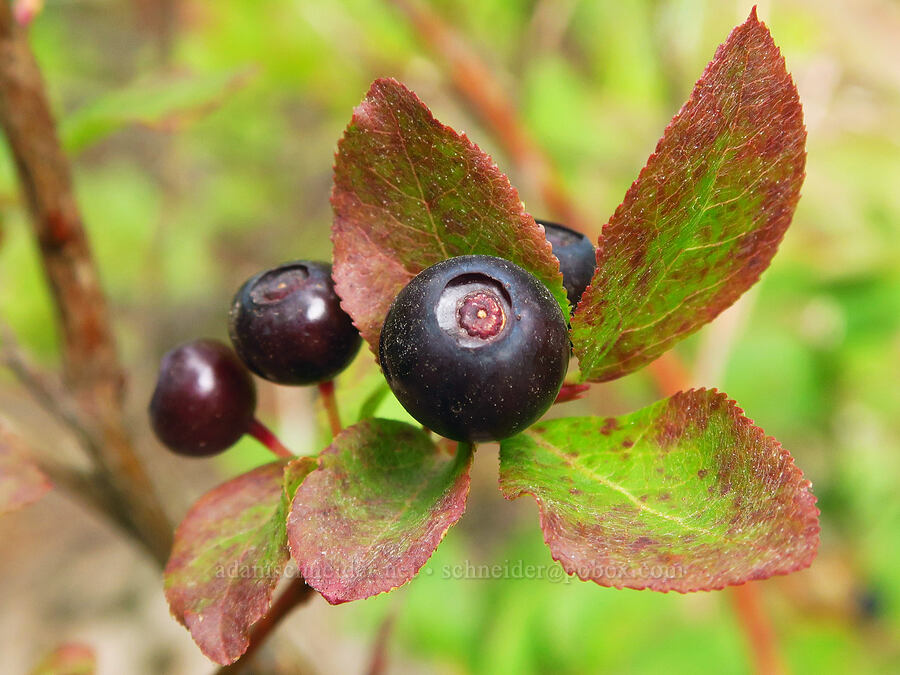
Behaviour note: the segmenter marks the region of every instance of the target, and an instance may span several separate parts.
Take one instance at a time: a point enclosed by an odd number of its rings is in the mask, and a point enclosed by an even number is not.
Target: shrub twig
[[[165,562],[171,545],[172,529],[127,432],[122,402],[125,377],[119,362],[106,303],[73,190],[69,165],[61,147],[43,81],[24,29],[13,18],[9,3],[1,2],[0,7],[0,121],[15,161],[20,184],[31,215],[31,221],[55,308],[62,338],[61,348],[65,386],[80,411],[79,419],[89,420],[97,471],[108,484],[116,507],[139,535],[158,562]]]

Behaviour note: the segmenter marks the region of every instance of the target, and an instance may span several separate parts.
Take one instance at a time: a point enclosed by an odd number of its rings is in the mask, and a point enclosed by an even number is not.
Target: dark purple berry
[[[340,299],[335,292],[329,263],[297,261],[285,264],[252,277],[239,289],[233,301],[229,319],[229,332],[236,351],[249,368],[261,377],[280,384],[293,385],[306,385],[330,380],[348,366],[360,348],[361,338],[350,318],[340,307]]]
[[[561,309],[546,287],[530,273],[505,259],[470,254],[443,261],[419,273],[395,298],[382,329],[379,346],[380,363],[391,389],[405,409],[423,425],[441,435],[459,441],[485,441],[505,439],[527,428],[549,408],[559,391],[567,370],[570,350],[567,328]]]
[[[201,339],[181,345],[166,354],[161,362],[157,384],[150,403],[149,412],[153,429],[160,441],[176,453],[191,456],[206,456],[216,454],[230,447],[249,429],[255,413],[256,393],[251,375],[230,348],[217,340]]]
[[[596,265],[596,253],[594,247],[586,236],[562,225],[542,220],[535,221],[544,227],[547,239],[551,244],[554,254],[559,261],[564,284],[570,304],[576,306],[592,278]]]

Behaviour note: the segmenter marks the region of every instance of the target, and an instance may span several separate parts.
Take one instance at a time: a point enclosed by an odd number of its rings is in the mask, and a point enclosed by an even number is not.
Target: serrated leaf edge
[[[699,587],[685,589],[669,588],[657,588],[649,584],[640,587],[623,584],[607,583],[580,574],[577,566],[573,571],[561,558],[554,554],[548,534],[547,515],[543,501],[531,490],[508,491],[503,489],[502,472],[498,479],[498,486],[504,498],[511,501],[526,495],[531,496],[538,505],[540,525],[545,543],[550,551],[552,560],[560,563],[567,574],[576,576],[582,581],[591,581],[601,586],[619,589],[646,590],[663,593],[673,592],[684,594],[701,591],[718,591],[730,586],[738,586],[751,581],[786,575],[809,567],[817,555],[821,527],[819,523],[820,510],[817,506],[817,499],[811,491],[812,484],[809,479],[803,478],[803,474],[790,453],[777,439],[768,435],[748,417],[735,401],[716,388],[699,387],[677,392],[674,396],[710,392],[722,401],[736,421],[746,421],[748,430],[752,434],[762,443],[773,443],[779,454],[779,459],[785,461],[785,471],[793,470],[798,480],[797,487],[799,492],[811,500],[809,504],[810,509],[805,515],[813,521],[809,523],[813,528],[809,533],[816,538],[807,559],[800,561],[792,567],[769,574],[752,576],[739,582],[715,584],[709,587]]]

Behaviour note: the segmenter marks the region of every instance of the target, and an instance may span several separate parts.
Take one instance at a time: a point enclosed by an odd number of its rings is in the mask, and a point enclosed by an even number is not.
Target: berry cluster
[[[265,271],[249,279],[236,293],[229,316],[229,333],[235,350],[216,340],[202,339],[178,346],[163,357],[149,412],[153,428],[160,441],[176,453],[191,456],[208,456],[224,451],[249,431],[259,436],[267,433],[255,420],[256,392],[249,370],[266,379],[279,384],[304,385],[330,381],[350,363],[360,348],[361,339],[351,320],[341,309],[331,276],[331,266],[322,262],[296,261]]]
[[[467,442],[499,440],[521,432],[540,417],[555,400],[566,374],[570,352],[567,326],[557,301],[537,278],[508,260],[484,255],[468,255],[447,259],[422,271],[395,297],[384,323],[378,347],[379,360],[389,386],[404,408],[427,428],[450,439]],[[151,424],[159,439],[176,453],[192,456],[210,456],[230,447],[245,433],[268,434],[255,419],[256,393],[249,371],[276,384],[305,385],[328,382],[351,363],[362,341],[349,316],[342,311],[328,264],[299,260],[267,270],[247,280],[236,293],[229,316],[229,332],[234,351],[219,341],[204,339],[181,345],[164,356],[150,407]],[[559,263],[570,304],[576,305],[590,280],[596,263],[593,247],[585,236],[558,224],[541,221]]]

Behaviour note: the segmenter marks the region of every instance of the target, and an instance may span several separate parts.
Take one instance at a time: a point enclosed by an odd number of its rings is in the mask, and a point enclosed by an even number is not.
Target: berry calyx
[[[379,343],[379,358],[388,384],[406,410],[424,426],[449,439],[468,442],[498,440],[517,434],[538,419],[554,401],[566,374],[570,349],[566,324],[561,309],[546,287],[530,273],[509,261],[490,256],[470,255],[444,260],[418,274],[395,298],[383,325]]]
[[[263,272],[247,280],[235,295],[229,317],[229,333],[235,349],[248,368],[261,377],[280,384],[293,385],[306,385],[331,380],[353,360],[361,345],[361,338],[351,319],[341,308],[331,275],[331,266],[327,263],[308,261],[294,261]]]
[[[575,307],[589,284],[596,268],[596,252],[589,239],[581,233],[559,224],[547,221],[536,219],[536,222],[544,227],[547,239],[551,244],[554,254],[559,261],[564,284],[570,304]]]
[[[481,291],[471,293],[463,299],[458,309],[458,323],[470,336],[486,339],[499,334],[506,322],[506,315],[498,300],[494,295]]]
[[[163,444],[178,454],[197,457],[214,455],[230,447],[251,428],[256,406],[256,391],[251,375],[230,348],[217,340],[201,339],[184,344],[168,352],[162,359],[157,382],[149,407],[150,420],[155,434]]]

